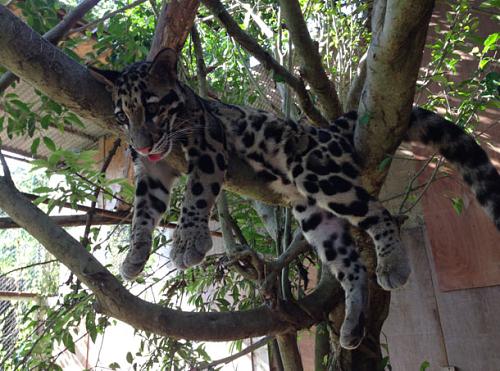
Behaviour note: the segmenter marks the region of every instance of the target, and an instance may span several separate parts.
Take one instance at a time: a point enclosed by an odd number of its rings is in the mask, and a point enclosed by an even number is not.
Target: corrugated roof
[[[54,142],[58,146],[78,152],[79,151],[96,147],[100,137],[104,136],[107,132],[97,125],[89,121],[80,118],[85,126],[84,128],[73,126],[65,126],[63,131],[56,127],[50,127],[42,133],[44,135],[50,137]],[[21,136],[14,136],[12,139],[8,138],[6,130],[3,130],[0,134],[3,149],[29,157],[31,156],[31,145],[34,139],[27,135]],[[23,81],[17,83],[15,88],[9,87],[5,93],[13,93],[17,94],[20,100],[28,104],[35,103],[34,108],[36,112],[36,106],[40,107],[39,98],[32,87]],[[37,150],[37,157],[45,157],[49,155],[50,151],[42,143]]]

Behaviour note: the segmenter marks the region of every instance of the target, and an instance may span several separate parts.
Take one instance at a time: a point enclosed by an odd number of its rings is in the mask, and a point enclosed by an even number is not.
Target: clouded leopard
[[[142,271],[150,254],[153,230],[167,208],[171,188],[180,174],[163,161],[176,143],[181,145],[188,163],[188,180],[179,222],[174,234],[171,259],[181,269],[200,263],[212,245],[208,225],[211,209],[221,189],[230,156],[237,156],[247,162],[261,179],[275,191],[286,196],[293,208],[293,212],[307,241],[314,246],[320,259],[336,277],[345,291],[345,318],[341,331],[341,345],[346,348],[357,348],[364,335],[365,315],[368,301],[366,269],[358,254],[349,231],[350,224],[366,231],[374,241],[378,260],[376,273],[379,285],[388,291],[400,287],[408,280],[410,269],[399,235],[398,227],[390,213],[362,187],[353,144],[353,132],[357,119],[356,112],[348,113],[331,123],[329,128],[317,128],[282,119],[271,113],[247,107],[236,106],[201,98],[176,77],[176,52],[165,48],[152,62],[138,62],[119,72],[93,69],[93,75],[111,88],[116,119],[126,134],[134,156],[136,183],[131,248],[121,267],[121,274],[126,279],[133,279]],[[459,127],[433,113],[420,108],[413,108],[407,140],[422,142],[434,148],[456,165],[486,211],[500,230],[500,176],[478,144]]]

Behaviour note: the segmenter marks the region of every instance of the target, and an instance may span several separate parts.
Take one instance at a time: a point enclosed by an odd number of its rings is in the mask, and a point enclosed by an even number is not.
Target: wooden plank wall
[[[417,227],[403,231],[402,236],[409,252],[412,266],[412,275],[408,284],[404,288],[393,293],[389,317],[384,325],[383,332],[387,339],[391,364],[395,371],[418,370],[423,361],[430,361],[430,371],[443,371],[445,366],[452,366],[461,371],[496,371],[500,370],[500,294],[500,286],[442,292],[436,284],[437,277],[428,239],[423,228]]]

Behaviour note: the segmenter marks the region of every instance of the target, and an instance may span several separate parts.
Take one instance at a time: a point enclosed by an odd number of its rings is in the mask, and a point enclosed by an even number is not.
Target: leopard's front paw
[[[184,269],[199,264],[204,258],[206,254],[212,247],[212,241],[209,230],[207,226],[182,227],[178,226],[174,233],[172,247],[170,254],[170,258],[177,268]]]
[[[136,278],[142,272],[150,254],[152,243],[151,238],[147,238],[137,241],[132,241],[132,246],[123,262],[120,267],[120,273],[122,277],[126,280],[132,280]]]

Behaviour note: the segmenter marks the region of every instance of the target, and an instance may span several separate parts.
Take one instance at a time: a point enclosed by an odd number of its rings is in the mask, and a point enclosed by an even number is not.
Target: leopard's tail
[[[420,142],[433,148],[441,154],[459,170],[464,180],[471,188],[475,194],[478,201],[492,219],[500,232],[500,175],[489,159],[487,154],[478,144],[473,137],[467,134],[463,129],[433,112],[418,107],[414,107],[411,114],[410,127],[404,140]]]

